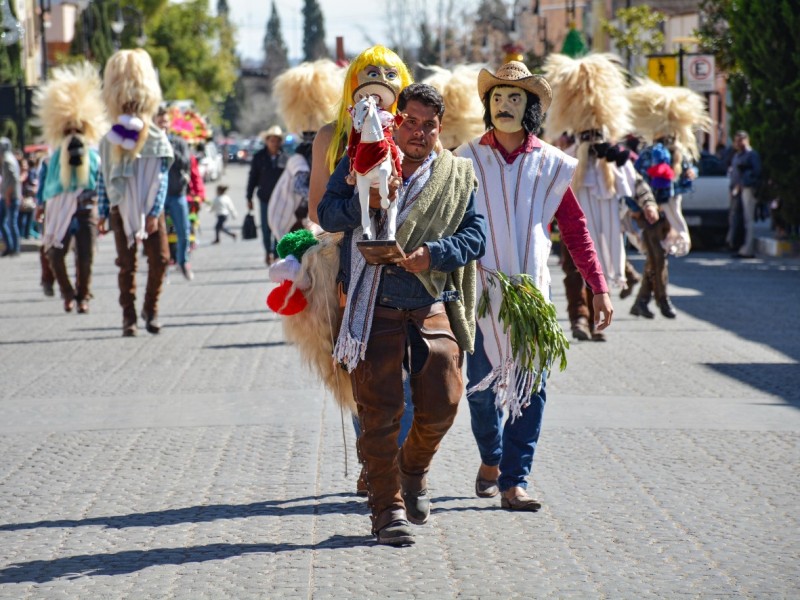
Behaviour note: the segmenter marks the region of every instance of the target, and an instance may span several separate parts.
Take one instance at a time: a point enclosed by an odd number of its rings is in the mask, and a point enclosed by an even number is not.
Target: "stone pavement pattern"
[[[373,544],[364,500],[353,495],[357,471],[352,427],[336,406],[304,369],[295,350],[284,343],[279,320],[263,306],[268,286],[260,241],[202,245],[192,259],[198,277],[189,284],[173,270],[163,296],[161,335],[121,339],[121,312],[117,304],[113,243],[104,237],[96,260],[95,297],[88,315],[63,314],[60,301],[41,295],[35,254],[0,261],[0,598],[488,598],[797,597],[800,592],[800,525],[797,512],[800,447],[800,262],[788,258],[733,262],[722,255],[701,252],[672,262],[671,289],[679,318],[643,321],[627,314],[633,299],[615,300],[616,315],[606,343],[573,343],[566,372],[553,374],[548,386],[548,404],[531,487],[545,505],[537,515],[500,512],[497,501],[474,498],[473,483],[479,460],[471,435],[465,402],[434,463],[430,479],[434,504],[430,524],[416,528],[417,545],[400,550]],[[560,268],[552,261],[553,294],[561,316],[565,314]],[[211,219],[204,215],[204,242],[211,241]]]

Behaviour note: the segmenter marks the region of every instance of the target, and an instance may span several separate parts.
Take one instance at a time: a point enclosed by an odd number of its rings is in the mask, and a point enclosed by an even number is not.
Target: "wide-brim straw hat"
[[[381,81],[365,82],[354,89],[353,94],[353,102],[357,102],[364,96],[376,95],[381,99],[381,103],[380,107],[387,111],[395,103],[397,95],[394,89],[386,83]]]
[[[284,138],[284,134],[280,126],[276,125],[273,125],[266,130],[261,132],[260,137],[264,140],[270,137],[277,137],[283,140]]]
[[[542,112],[546,112],[552,102],[552,90],[546,79],[540,75],[535,75],[530,72],[526,65],[518,61],[510,61],[500,67],[495,75],[486,69],[482,69],[478,76],[478,89],[480,97],[484,99],[486,95],[494,86],[509,86],[522,88],[538,96],[542,107]]]

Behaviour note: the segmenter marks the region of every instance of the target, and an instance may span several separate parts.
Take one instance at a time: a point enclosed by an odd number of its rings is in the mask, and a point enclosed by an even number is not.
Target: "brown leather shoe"
[[[73,299],[65,299],[64,302],[64,308],[65,312],[72,312],[75,307],[75,300]]]
[[[78,303],[77,312],[80,314],[85,314],[89,312],[89,304],[87,300],[82,300]]]
[[[127,323],[123,325],[123,329],[122,334],[123,337],[136,337],[138,332],[136,322],[132,323]]]
[[[591,333],[589,327],[588,320],[584,317],[580,317],[572,323],[571,332],[574,339],[581,341],[588,341],[591,337]]]
[[[480,473],[479,472],[475,482],[475,490],[476,496],[483,498],[489,498],[497,496],[499,493],[498,480],[489,480],[481,478]]]
[[[521,511],[536,512],[542,507],[541,503],[537,500],[526,495],[519,495],[510,499],[505,496],[501,496],[501,508],[514,511]]]

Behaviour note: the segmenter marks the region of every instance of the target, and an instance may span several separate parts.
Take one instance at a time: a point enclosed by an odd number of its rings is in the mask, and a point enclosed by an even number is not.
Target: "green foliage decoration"
[[[534,389],[539,389],[543,372],[550,369],[557,359],[562,372],[567,366],[566,351],[569,347],[569,343],[558,321],[555,306],[546,300],[530,275],[522,274],[511,277],[500,271],[484,270],[490,287],[499,286],[502,299],[497,316],[505,331],[509,336],[513,355],[523,369],[537,372]],[[488,289],[484,291],[478,301],[477,314],[482,318],[488,313],[490,302]]]

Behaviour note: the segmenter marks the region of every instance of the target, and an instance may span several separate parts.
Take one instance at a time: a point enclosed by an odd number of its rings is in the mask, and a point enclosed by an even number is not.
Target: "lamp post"
[[[125,13],[132,16],[136,20],[138,32],[136,40],[137,46],[142,46],[147,42],[147,37],[144,31],[144,17],[141,11],[132,6],[127,5],[123,6],[117,2],[115,18],[109,24],[111,29],[114,34],[114,40],[115,50],[119,50],[121,46],[121,37],[126,25]]]

